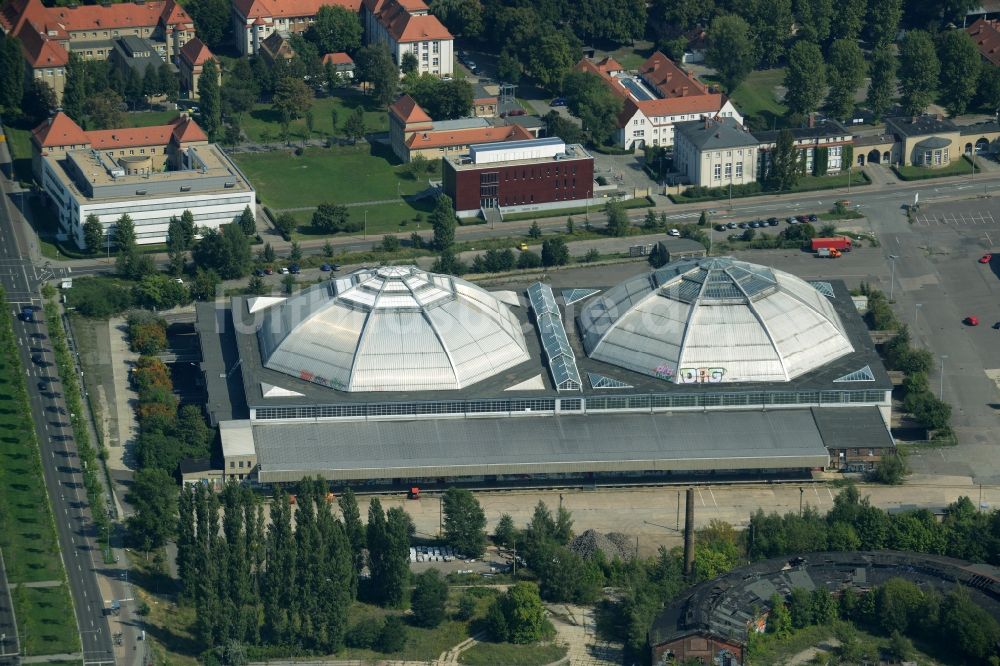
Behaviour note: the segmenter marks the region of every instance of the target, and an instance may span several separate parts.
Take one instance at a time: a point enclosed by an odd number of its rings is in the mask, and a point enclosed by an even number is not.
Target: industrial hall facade
[[[414,482],[487,484],[532,483],[568,479],[714,480],[728,478],[809,478],[815,470],[870,470],[894,444],[888,429],[892,386],[845,286],[838,282],[807,282],[776,269],[726,258],[699,257],[675,262],[612,286],[585,285],[557,292],[541,281],[492,292],[458,277],[430,273],[414,266],[368,267],[315,285],[292,296],[234,297],[227,305],[200,304],[197,323],[212,422],[220,424],[225,473],[261,484],[290,483],[317,473],[336,483],[399,486]]]

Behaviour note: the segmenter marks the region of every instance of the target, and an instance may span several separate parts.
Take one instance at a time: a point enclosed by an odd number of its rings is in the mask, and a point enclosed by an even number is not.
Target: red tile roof
[[[317,14],[320,7],[328,5],[339,6],[355,12],[360,10],[361,0],[233,0],[233,6],[239,14],[247,19],[262,18],[284,18],[313,17]]]
[[[207,136],[194,120],[185,116],[179,116],[166,125],[138,128],[84,131],[68,116],[60,111],[52,118],[44,122],[33,130],[33,136],[36,143],[43,148],[73,145],[88,145],[98,150],[147,146],[166,146],[172,139],[179,143],[207,141]]]
[[[630,97],[626,99],[624,106],[618,117],[620,127],[625,125],[635,114],[639,109],[647,117],[667,116],[685,114],[714,114],[721,110],[728,100],[725,96],[719,93],[711,93],[707,94],[650,100],[645,100],[637,102]]]
[[[386,26],[387,31],[397,43],[407,43],[432,40],[449,40],[453,39],[451,34],[438,18],[432,15],[413,15],[404,12],[395,20]]]
[[[354,64],[353,60],[346,52],[339,52],[337,53],[328,53],[323,56],[322,61],[324,65],[329,62],[335,65],[343,65]]]
[[[76,145],[85,144],[89,142],[86,132],[66,114],[60,111],[51,118],[44,121],[33,130],[32,135],[36,144],[42,148],[55,146]]]
[[[706,94],[707,90],[705,86],[689,75],[663,54],[657,51],[650,56],[639,69],[639,75],[650,85],[657,89],[665,97],[677,97],[691,95]]]
[[[65,48],[61,43],[50,38],[42,32],[38,30],[34,24],[28,22],[23,25],[18,38],[20,42],[23,56],[28,65],[33,68],[46,68],[63,67],[68,63],[69,55]]]
[[[195,37],[187,42],[182,48],[180,52],[180,57],[192,67],[205,64],[204,63],[214,57],[210,50],[199,38]]]
[[[432,119],[417,103],[413,98],[408,95],[404,94],[389,107],[389,112],[394,115],[405,124],[416,123],[431,123]]]
[[[535,136],[519,125],[510,126],[462,129],[440,132],[418,132],[414,134],[406,141],[406,145],[412,150],[418,150],[431,148],[456,147],[494,142],[533,139]]]
[[[38,25],[44,25],[48,18],[48,11],[40,0],[8,0],[0,9],[0,25],[7,34],[18,35],[26,21],[30,21]]]
[[[1000,66],[1000,33],[997,22],[992,20],[979,19],[966,29],[967,33],[972,37],[982,57],[995,66]]]

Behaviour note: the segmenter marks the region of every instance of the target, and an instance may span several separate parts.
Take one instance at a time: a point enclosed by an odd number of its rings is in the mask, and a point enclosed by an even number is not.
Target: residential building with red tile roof
[[[85,131],[64,113],[58,112],[32,132],[33,164],[36,178],[49,198],[51,212],[57,218],[60,230],[83,248],[83,225],[91,214],[103,224],[106,238],[112,238],[115,222],[127,212],[135,222],[137,241],[141,244],[165,242],[170,219],[191,210],[198,225],[213,228],[234,222],[247,206],[255,211],[255,194],[251,185],[219,147],[209,143],[206,133],[188,116],[180,116],[167,124],[153,127]]]
[[[363,0],[361,10],[365,33],[366,43],[386,43],[396,63],[400,66],[405,53],[412,53],[417,59],[419,73],[428,73],[439,76],[449,76],[453,74],[454,53],[452,36],[445,26],[431,13],[423,0]]]
[[[438,159],[459,152],[467,151],[470,146],[488,143],[536,138],[526,129],[517,125],[492,126],[486,118],[474,117],[443,121],[435,121],[408,95],[404,94],[389,107],[390,143],[395,154],[404,162],[408,162],[418,155],[428,159]]]
[[[287,35],[304,33],[314,21],[321,6],[339,6],[354,12],[359,12],[361,0],[232,0],[232,21],[238,49],[242,55],[250,55],[258,53],[263,41],[276,31]]]
[[[673,123],[716,117],[734,118],[738,124],[743,124],[743,117],[725,95],[712,91],[660,52],[655,52],[643,63],[635,74],[629,73],[610,57],[596,62],[585,58],[575,65],[577,70],[591,73],[601,78],[609,89],[625,101],[617,120],[616,144],[625,149],[641,149],[647,146],[672,146],[674,140]]]
[[[210,60],[216,59],[211,51],[199,38],[195,37],[184,45],[177,60],[177,64],[180,76],[182,90],[186,93],[189,99],[198,99],[198,81],[203,71],[204,65]]]
[[[182,48],[195,34],[193,20],[176,0],[159,0],[89,5],[47,7],[39,0],[11,0],[0,8],[0,30],[20,38],[26,63],[33,77],[44,80],[51,85],[60,100],[65,81],[65,68],[69,52],[75,52],[85,59],[108,59],[115,50],[115,40],[127,37],[137,37],[148,40],[153,44],[158,55],[166,62],[172,61]]]
[[[966,32],[972,37],[984,61],[996,66],[1000,66],[1000,24],[995,20],[979,19],[966,28]]]
[[[337,74],[345,79],[353,79],[356,67],[353,59],[345,52],[338,52],[324,54],[321,61],[325,69],[328,64],[332,66]]]

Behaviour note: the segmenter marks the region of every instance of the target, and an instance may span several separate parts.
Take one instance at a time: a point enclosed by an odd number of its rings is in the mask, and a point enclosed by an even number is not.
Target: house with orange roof
[[[198,99],[198,81],[202,73],[205,63],[215,58],[211,51],[199,38],[195,37],[184,45],[177,60],[177,64],[180,76],[182,90],[186,93],[189,99]]]
[[[65,83],[65,67],[71,51],[88,60],[109,58],[115,50],[116,41],[126,37],[136,37],[150,41],[157,53],[164,61],[172,62],[185,44],[196,35],[193,20],[176,0],[136,0],[114,4],[73,5],[48,7],[39,0],[9,0],[0,9],[0,30],[21,40],[23,54],[31,76],[49,83],[60,99]]]
[[[492,125],[486,118],[474,117],[434,122],[412,97],[404,94],[389,107],[390,143],[395,154],[404,162],[408,162],[418,155],[430,160],[435,160],[455,154],[467,152],[471,146],[489,143],[534,139],[534,134],[517,124]]]
[[[103,226],[106,244],[110,244],[117,220],[126,212],[135,224],[137,243],[144,244],[165,242],[170,219],[190,210],[199,227],[215,228],[234,222],[248,206],[254,212],[256,197],[253,188],[236,166],[217,145],[209,143],[207,135],[190,116],[183,115],[164,125],[149,127],[85,131],[63,112],[59,112],[32,131],[33,165],[36,179],[48,197],[49,206],[63,233],[81,247],[85,245],[83,227],[90,216],[95,216]]]
[[[598,76],[612,92],[623,99],[623,107],[617,119],[616,143],[624,149],[642,149],[648,146],[672,146],[674,142],[674,123],[711,118],[734,118],[738,124],[743,124],[743,117],[725,95],[711,90],[660,52],[654,52],[635,73],[628,72],[612,58],[607,57],[599,61],[585,58],[576,64],[576,69]]]
[[[258,53],[264,40],[276,32],[287,35],[304,33],[313,22],[321,6],[339,6],[354,12],[359,12],[361,0],[232,0],[231,15],[238,48],[242,55],[252,55]]]
[[[452,76],[454,60],[453,37],[437,17],[431,14],[427,5],[423,0],[362,0],[361,13],[364,26],[366,43],[386,43],[398,67],[401,63],[405,53],[412,53],[417,59],[419,73],[427,73],[439,76]]]
[[[323,66],[331,65],[334,69],[335,73],[344,79],[353,79],[355,70],[355,62],[347,52],[325,53],[321,61]]]
[[[983,61],[995,66],[1000,66],[1000,24],[997,20],[984,18],[976,21],[965,29],[974,41]]]

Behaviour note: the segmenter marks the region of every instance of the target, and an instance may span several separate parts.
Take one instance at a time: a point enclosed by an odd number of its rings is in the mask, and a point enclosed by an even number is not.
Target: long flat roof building
[[[869,470],[893,442],[888,430],[892,385],[843,283],[808,283],[778,270],[725,258],[680,261],[610,288],[579,288],[556,292],[542,282],[491,292],[457,277],[432,274],[411,265],[364,269],[313,286],[291,297],[236,297],[223,307],[226,317],[198,310],[209,398],[221,419],[247,414],[237,427],[254,442],[259,483],[284,483],[317,473],[332,481],[401,484],[415,480],[484,483],[564,478],[801,477],[816,469]],[[245,401],[238,410],[226,407],[227,401]]]
[[[170,219],[190,210],[198,227],[216,228],[235,221],[247,207],[255,212],[255,193],[250,183],[219,146],[212,143],[193,119],[181,116],[162,126],[85,131],[64,113],[60,112],[34,130],[32,137],[34,173],[56,211],[61,231],[80,247],[84,246],[83,224],[90,215],[95,215],[104,227],[105,240],[109,243],[115,222],[125,213],[134,221],[137,243],[142,244],[165,242]]]

